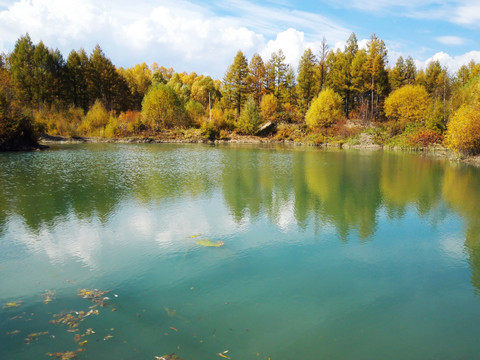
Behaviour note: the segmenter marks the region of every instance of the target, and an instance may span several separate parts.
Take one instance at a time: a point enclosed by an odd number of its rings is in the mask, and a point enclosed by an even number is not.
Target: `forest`
[[[84,136],[106,138],[154,138],[166,135],[186,139],[227,140],[234,136],[257,135],[262,124],[269,123],[275,128],[267,135],[274,141],[292,141],[318,145],[326,143],[357,144],[361,134],[366,134],[378,145],[417,148],[438,144],[468,155],[480,153],[480,65],[472,61],[453,73],[436,61],[429,62],[425,69],[417,69],[414,59],[399,57],[394,65],[388,65],[388,52],[384,42],[373,33],[365,49],[359,47],[356,35],[352,33],[343,49],[330,49],[325,37],[317,54],[308,48],[304,53],[296,70],[288,64],[282,50],[275,51],[267,61],[255,53],[250,60],[239,50],[222,79],[213,79],[209,76],[176,72],[173,68],[144,63],[128,68],[116,67],[98,44],[89,55],[84,49],[72,50],[66,59],[59,50],[49,48],[41,41],[35,45],[28,34],[18,39],[12,53],[0,55],[0,150],[14,149],[36,140],[39,134],[73,137]]]

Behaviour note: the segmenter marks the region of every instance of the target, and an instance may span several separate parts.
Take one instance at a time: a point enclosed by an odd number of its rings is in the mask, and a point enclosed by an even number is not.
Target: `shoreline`
[[[480,155],[474,156],[463,156],[440,145],[430,146],[432,147],[416,148],[390,147],[369,142],[357,144],[339,143],[327,143],[317,144],[301,142],[290,140],[280,140],[269,137],[249,136],[237,135],[232,138],[226,139],[209,140],[201,137],[190,138],[168,137],[164,138],[144,137],[114,138],[88,137],[72,137],[54,136],[46,134],[42,134],[39,139],[40,150],[47,149],[49,144],[70,144],[93,143],[143,144],[231,144],[270,144],[287,145],[305,147],[314,147],[322,149],[357,150],[380,151],[391,151],[398,152],[415,153],[422,156],[428,156],[438,158],[444,158],[452,161],[476,166],[480,166]]]

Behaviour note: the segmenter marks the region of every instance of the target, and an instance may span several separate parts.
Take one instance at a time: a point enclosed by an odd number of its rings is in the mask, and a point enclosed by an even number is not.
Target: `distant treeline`
[[[443,142],[450,147],[475,154],[480,148],[480,125],[477,131],[475,114],[480,107],[480,65],[472,62],[461,67],[456,74],[451,73],[437,61],[431,61],[425,69],[417,69],[412,58],[399,57],[394,66],[388,66],[386,45],[373,33],[365,49],[360,49],[355,34],[350,35],[344,49],[330,50],[324,37],[318,54],[307,48],[295,70],[287,62],[282,50],[275,51],[267,61],[255,53],[249,61],[240,50],[220,81],[194,73],[176,73],[173,69],[144,63],[125,69],[116,67],[97,44],[89,55],[84,49],[71,51],[67,59],[57,50],[50,49],[41,42],[34,45],[28,34],[18,39],[12,52],[0,57],[0,141],[41,132],[67,136],[84,135],[114,137],[137,136],[153,136],[169,128],[198,128],[204,136],[211,138],[226,137],[232,131],[254,135],[263,121],[277,124],[278,138],[308,137],[316,142],[331,141],[353,141],[362,127],[377,125],[370,132],[377,142],[410,146]]]

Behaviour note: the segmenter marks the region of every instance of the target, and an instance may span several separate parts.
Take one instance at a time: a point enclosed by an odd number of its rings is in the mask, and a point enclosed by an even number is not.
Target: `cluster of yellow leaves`
[[[480,152],[480,80],[479,80],[468,89],[468,97],[465,102],[452,116],[448,125],[448,129],[446,135],[446,143],[449,148],[469,154],[476,154]]]
[[[417,85],[406,85],[392,92],[385,101],[385,115],[389,118],[395,120],[413,122],[420,122],[425,120],[431,107],[431,100],[427,92],[423,86]]]
[[[469,105],[463,105],[456,111],[450,120],[446,137],[446,143],[449,148],[467,153],[477,153],[480,149],[480,104],[476,104],[475,106]]]
[[[273,121],[275,120],[278,107],[279,107],[278,100],[273,94],[268,94],[263,96],[261,100],[260,107],[262,118],[266,121]]]
[[[344,117],[343,104],[342,98],[330,88],[321,91],[317,98],[314,99],[306,115],[306,123],[310,128],[319,127],[328,127],[334,124]]]

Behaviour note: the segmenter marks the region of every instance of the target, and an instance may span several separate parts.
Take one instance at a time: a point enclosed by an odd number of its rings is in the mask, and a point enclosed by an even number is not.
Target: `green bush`
[[[245,104],[243,108],[239,118],[237,122],[237,128],[243,133],[248,135],[252,135],[257,132],[262,120],[260,114],[259,110],[253,98],[249,98]]]
[[[94,104],[87,113],[80,126],[79,131],[87,135],[100,136],[105,136],[105,129],[109,121],[110,117],[109,113],[105,108],[101,101],[97,99]]]
[[[144,98],[142,104],[142,114],[143,122],[149,126],[152,131],[157,131],[163,128],[183,127],[187,125],[187,116],[182,102],[175,91],[169,86],[161,83],[155,86],[152,86],[147,94]]]

